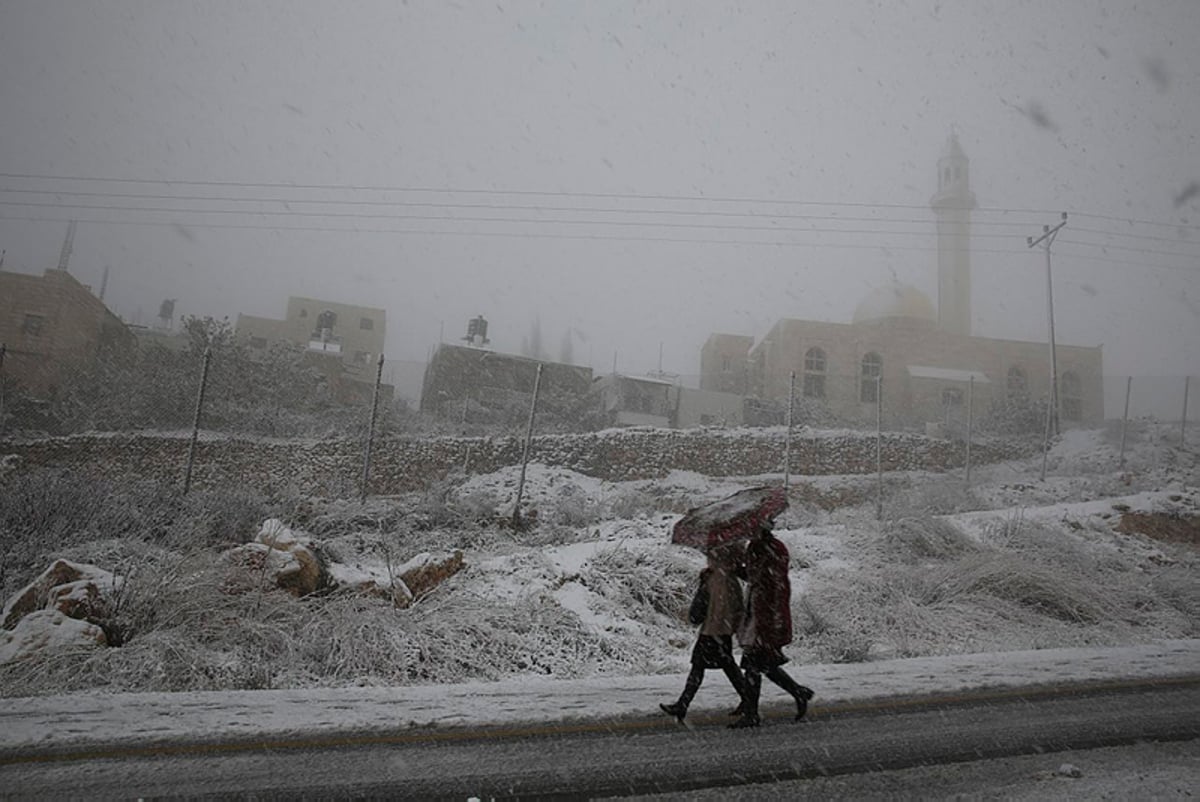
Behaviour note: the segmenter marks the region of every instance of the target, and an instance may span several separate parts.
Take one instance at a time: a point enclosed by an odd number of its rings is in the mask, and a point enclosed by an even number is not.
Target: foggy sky
[[[162,298],[177,297],[176,314],[282,316],[288,294],[386,308],[389,358],[417,366],[441,337],[454,342],[477,313],[489,318],[494,349],[516,353],[536,317],[552,358],[570,329],[576,362],[638,373],[661,367],[690,377],[698,373],[700,345],[715,330],[761,337],[781,316],[847,322],[864,293],[897,278],[936,298],[934,232],[928,201],[936,187],[935,161],[952,129],[970,157],[972,186],[981,208],[973,217],[973,320],[977,335],[1038,340],[1046,331],[1044,256],[1024,244],[1063,209],[1073,215],[1054,249],[1057,342],[1103,346],[1107,375],[1200,375],[1200,191],[1187,191],[1200,177],[1200,4],[1187,0],[1133,4],[1119,0],[1014,3],[862,2],[546,2],[177,2],[3,0],[0,13],[0,241],[6,269],[37,272],[56,265],[68,218],[81,219],[70,270],[94,287],[111,266],[107,303],[123,317],[151,323]],[[48,176],[131,179],[172,183],[57,181]],[[14,193],[13,189],[88,192],[94,195]],[[114,195],[181,195],[182,202]]]

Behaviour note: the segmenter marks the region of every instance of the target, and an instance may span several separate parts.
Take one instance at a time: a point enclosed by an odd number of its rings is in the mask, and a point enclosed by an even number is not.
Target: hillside
[[[681,617],[703,557],[667,542],[670,526],[684,510],[751,484],[780,481],[780,474],[713,477],[678,470],[656,479],[605,481],[567,468],[530,464],[523,490],[536,522],[517,531],[506,525],[518,479],[518,467],[436,482],[428,489],[360,503],[307,496],[205,491],[179,500],[151,483],[113,483],[55,471],[16,471],[3,478],[4,598],[9,601],[56,557],[96,567],[112,577],[94,611],[110,646],[46,645],[0,665],[0,692],[9,697],[77,690],[136,691],[440,684],[542,675],[564,678],[685,672],[693,633]],[[795,476],[791,505],[776,530],[791,552],[796,640],[787,651],[795,664],[878,661],[893,658],[1077,646],[1127,645],[1200,635],[1200,463],[1196,446],[1179,447],[1179,429],[1146,425],[1131,433],[1124,470],[1118,470],[1118,438],[1103,430],[1068,432],[1055,444],[1043,483],[1040,456],[976,467],[967,488],[962,472],[890,471],[883,478],[882,520],[876,519],[875,476]],[[270,554],[257,563],[231,562],[229,553],[267,530],[310,545],[324,576],[316,591],[300,597],[276,588]],[[399,591],[401,575],[433,582],[413,600]],[[19,628],[8,621],[0,645],[15,655]],[[432,580],[426,567],[451,566]]]

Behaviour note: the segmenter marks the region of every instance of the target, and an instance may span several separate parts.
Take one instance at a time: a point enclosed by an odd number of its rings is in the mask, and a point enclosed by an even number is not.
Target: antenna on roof
[[[73,220],[69,222],[66,236],[62,248],[58,265],[58,269],[64,272],[68,270],[69,261],[73,247],[73,240],[77,222]]]

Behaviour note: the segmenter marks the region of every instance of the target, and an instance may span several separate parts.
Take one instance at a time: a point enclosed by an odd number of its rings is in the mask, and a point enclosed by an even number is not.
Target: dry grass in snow
[[[57,556],[92,563],[123,578],[110,600],[109,628],[120,647],[44,652],[0,667],[0,693],[11,696],[93,689],[117,691],[432,684],[538,675],[562,677],[684,672],[694,634],[683,616],[704,558],[697,552],[668,544],[670,526],[685,509],[779,476],[709,478],[679,471],[657,481],[605,482],[564,469],[531,464],[523,494],[538,523],[528,531],[501,526],[515,499],[516,467],[481,476],[449,478],[424,493],[360,503],[316,499],[196,496],[183,501],[159,489],[119,487],[59,475],[8,477],[0,501],[5,570],[1,584],[6,598]],[[1153,430],[1140,432],[1119,471],[1109,433],[1068,433],[1052,453],[1053,474],[1041,484],[1038,459],[978,467],[968,490],[958,474],[900,473],[885,476],[884,520],[878,520],[864,477],[794,477],[857,502],[832,509],[797,503],[779,520],[778,534],[791,551],[796,639],[787,651],[795,664],[849,662],[899,657],[1081,645],[1113,645],[1200,635],[1200,563],[1194,546],[1119,531],[1124,511],[1186,520],[1200,514],[1196,449],[1179,448]],[[385,599],[327,591],[300,600],[245,576],[233,579],[220,551],[249,540],[270,516],[311,534],[322,556],[356,575],[382,577],[419,553],[463,550],[467,567],[410,607],[401,609]]]

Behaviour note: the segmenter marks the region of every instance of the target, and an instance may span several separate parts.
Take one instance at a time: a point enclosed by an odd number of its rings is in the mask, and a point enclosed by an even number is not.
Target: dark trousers
[[[719,668],[724,672],[730,683],[737,692],[741,700],[748,699],[748,685],[726,644],[724,649],[706,650],[702,659],[699,650],[695,651],[690,671],[686,680],[684,689],[679,698],[677,704],[686,709],[694,698],[703,681],[706,668],[711,667]]]
[[[746,712],[752,715],[757,715],[759,698],[761,693],[762,677],[764,676],[793,697],[799,703],[812,695],[811,691],[798,683],[779,666],[773,666],[765,668],[743,661],[745,676],[747,708]]]

